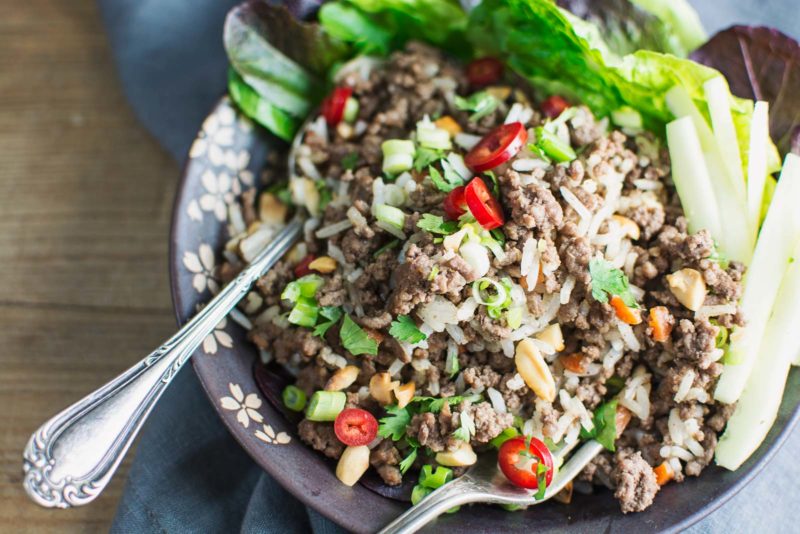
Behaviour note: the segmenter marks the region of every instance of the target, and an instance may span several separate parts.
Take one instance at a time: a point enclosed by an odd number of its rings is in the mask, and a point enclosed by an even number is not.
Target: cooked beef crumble
[[[617,454],[603,453],[587,466],[580,478],[613,488],[624,513],[641,511],[651,504],[659,488],[653,468],[665,463],[676,481],[696,475],[710,462],[717,436],[732,410],[713,401],[712,392],[721,371],[719,337],[724,329],[744,323],[736,304],[741,293],[742,265],[717,261],[713,241],[706,231],[689,234],[671,179],[668,156],[650,133],[616,131],[584,107],[575,107],[554,128],[554,133],[577,152],[572,162],[551,163],[525,145],[515,158],[493,169],[491,180],[505,214],[501,240],[486,236],[488,264],[468,260],[450,232],[434,232],[419,227],[424,214],[447,218],[441,204],[446,194],[431,182],[429,165],[437,165],[444,152],[392,179],[383,177],[381,144],[387,139],[412,139],[419,122],[448,117],[457,125],[452,151],[457,154],[511,116],[531,132],[549,121],[532,109],[524,91],[502,91],[493,111],[477,121],[457,105],[456,95],[466,95],[469,89],[461,68],[426,46],[411,44],[364,77],[364,68],[344,69],[337,83],[351,87],[360,107],[355,121],[328,128],[321,117],[308,128],[298,154],[294,201],[312,211],[304,242],[256,284],[257,299],[247,299],[247,313],[255,323],[249,337],[266,355],[294,372],[307,395],[324,387],[334,372],[348,364],[360,368],[358,378],[347,387],[348,403],[384,417],[386,409],[371,395],[371,378],[387,372],[397,384],[413,384],[416,397],[462,397],[435,410],[422,408],[423,400],[412,401],[404,437],[395,441],[385,436],[372,445],[369,463],[389,486],[401,484],[401,462],[415,446],[430,454],[417,456],[416,467],[432,462],[433,455],[460,447],[465,429],[469,444],[480,452],[508,427],[553,442],[576,444],[581,429],[592,427],[591,412],[613,397],[634,415],[617,442]],[[351,354],[340,338],[341,321],[320,335],[286,320],[292,304],[280,295],[295,277],[294,268],[305,254],[328,257],[336,267],[313,271],[322,281],[314,299],[320,307],[339,307],[377,343],[376,354]],[[599,261],[627,279],[643,320],[629,325],[609,303],[598,300],[591,265]],[[518,341],[533,339],[557,388],[555,399],[543,397],[517,369],[514,358]],[[330,458],[338,458],[345,448],[329,424],[302,420],[298,429],[301,439]],[[374,217],[374,203],[390,184],[403,199],[404,225],[390,231]],[[476,301],[476,282],[486,278],[504,284],[511,304],[497,310]],[[691,306],[670,284],[670,278],[688,270],[702,280],[701,306]],[[395,339],[389,329],[398,316],[408,316],[427,339],[416,342]],[[318,195],[302,196],[303,186],[332,193],[326,207],[320,206]],[[647,311],[662,306],[667,313],[666,325],[653,325]],[[243,213],[254,219],[255,194],[247,193]],[[222,272],[237,273],[241,265],[232,259]],[[668,328],[664,339],[655,340],[655,327]],[[523,318],[511,320],[511,308]]]

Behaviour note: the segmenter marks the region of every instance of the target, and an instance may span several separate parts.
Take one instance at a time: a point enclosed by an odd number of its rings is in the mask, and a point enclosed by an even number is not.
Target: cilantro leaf
[[[462,411],[459,416],[460,422],[460,426],[457,430],[453,432],[453,437],[462,441],[469,442],[472,435],[474,435],[476,430],[474,421],[471,415],[466,411]]]
[[[463,185],[463,181],[459,175],[449,166],[445,167],[444,176],[433,166],[429,166],[428,169],[429,177],[434,186],[440,191],[448,193],[457,187]],[[443,167],[445,162],[443,161]]]
[[[474,404],[482,400],[481,394],[474,394],[476,395],[464,396],[455,396],[442,398],[418,396],[413,398],[412,402],[417,403],[420,412],[427,412],[438,413],[443,407],[445,403],[452,405],[460,404],[462,401],[467,400]]]
[[[385,408],[388,415],[380,419],[378,433],[381,437],[390,438],[394,441],[398,441],[402,439],[411,420],[411,414],[408,408],[400,408],[395,405],[390,405]]]
[[[418,453],[418,450],[415,446],[408,455],[399,463],[399,467],[401,474],[405,474],[407,471],[413,464],[417,457]]]
[[[417,172],[421,172],[425,168],[431,165],[444,157],[444,151],[431,149],[422,147],[418,147],[416,151],[414,161],[414,168]]]
[[[582,428],[580,435],[582,439],[594,439],[611,452],[615,452],[615,442],[617,433],[616,422],[616,413],[618,401],[614,399],[603,404],[596,409],[593,418],[594,427],[590,432]]]
[[[589,268],[590,274],[592,281],[592,295],[597,302],[608,303],[608,295],[615,296],[619,296],[627,306],[631,307],[638,308],[635,298],[630,290],[628,280],[624,273],[619,269],[614,268],[610,263],[603,259],[599,258],[594,258],[590,261]]]
[[[373,339],[347,315],[345,313],[344,318],[340,331],[340,339],[343,347],[355,356],[362,354],[378,355],[378,343]]]
[[[421,219],[417,223],[417,227],[432,233],[447,235],[454,233],[458,230],[458,224],[454,221],[444,221],[443,217],[430,214],[423,214]]]
[[[354,170],[359,160],[359,156],[357,152],[351,152],[344,156],[341,160],[341,165],[343,169],[348,170]]]
[[[389,332],[396,340],[403,341],[414,344],[426,339],[427,335],[420,331],[415,322],[408,315],[399,315],[395,321],[392,321]]]
[[[458,110],[473,112],[469,118],[470,121],[477,121],[491,113],[496,109],[500,102],[497,98],[486,91],[478,91],[466,98],[456,95],[453,102]]]
[[[323,337],[331,327],[335,325],[341,318],[343,314],[341,307],[335,306],[327,306],[319,308],[319,316],[320,316],[328,320],[319,323],[314,327],[313,335]]]

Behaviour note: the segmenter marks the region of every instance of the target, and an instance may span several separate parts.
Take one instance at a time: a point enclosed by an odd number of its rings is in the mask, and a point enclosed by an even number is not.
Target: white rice
[[[576,212],[581,220],[581,222],[586,221],[591,219],[592,215],[591,211],[568,189],[562,185],[559,190],[562,196],[565,200]]]
[[[682,402],[686,397],[693,383],[695,376],[694,370],[690,369],[685,372],[685,373],[679,384],[678,388],[674,396],[674,400],[677,402]]]
[[[663,188],[663,184],[659,181],[646,179],[638,179],[633,181],[634,186],[638,189],[646,191],[654,191],[659,190]]]
[[[398,358],[396,358],[390,365],[387,370],[389,374],[393,377],[397,376],[405,365],[403,361]]]
[[[564,305],[569,303],[571,295],[576,283],[575,277],[571,275],[568,275],[565,280],[560,291],[559,298],[560,305]]]
[[[347,262],[344,256],[343,252],[338,246],[334,244],[329,241],[327,248],[328,255],[342,265],[347,265]]]
[[[618,329],[623,340],[626,346],[631,350],[635,352],[640,352],[641,346],[633,331],[632,327],[628,324],[622,321],[618,320],[617,323]]]
[[[428,370],[431,366],[430,360],[426,359],[420,359],[416,358],[411,360],[411,365],[416,371],[420,372],[424,372]]]
[[[542,354],[547,355],[551,355],[556,353],[555,348],[551,344],[539,339],[535,338],[531,338],[532,343],[539,349]]]
[[[444,331],[447,324],[457,324],[458,320],[456,317],[458,311],[455,305],[448,300],[438,295],[432,301],[418,309],[418,316],[435,332],[440,332]]]
[[[350,228],[353,227],[353,222],[348,219],[344,219],[321,228],[315,232],[315,236],[320,239],[325,239],[329,238]]]
[[[402,231],[391,225],[382,221],[376,221],[375,225],[381,228],[399,239],[404,240],[406,239],[406,234]]]
[[[473,318],[478,305],[477,301],[473,297],[469,297],[461,303],[457,310],[456,315],[456,319],[460,322],[468,321]]]
[[[637,286],[633,285],[634,284],[629,284],[629,288],[635,299],[638,301],[642,300],[645,294],[645,291]]]
[[[346,215],[348,219],[354,227],[359,228],[365,228],[368,224],[367,220],[359,210],[353,206],[352,206],[347,209]]]
[[[490,387],[486,391],[488,397],[492,405],[496,412],[501,413],[507,413],[507,407],[504,399],[501,393],[494,388]]]
[[[723,315],[734,315],[737,311],[737,307],[736,303],[728,303],[730,304],[702,306],[695,313],[695,318],[708,317],[713,317]]]
[[[513,170],[523,173],[527,173],[536,169],[547,169],[550,165],[549,163],[541,159],[535,158],[519,158],[512,161],[511,166]],[[531,181],[536,181],[532,175],[527,175]],[[526,185],[525,182],[523,179],[523,184]]]
[[[524,244],[520,264],[520,272],[522,276],[525,276],[529,291],[533,291],[537,284],[540,266],[540,262],[537,242],[532,237],[528,237]]]
[[[454,342],[458,345],[464,345],[467,341],[466,336],[462,328],[456,324],[448,324],[444,327]]]
[[[509,390],[514,391],[518,390],[525,386],[524,380],[519,373],[515,373],[513,377],[507,381],[506,386]]]
[[[345,278],[347,282],[352,283],[356,281],[363,273],[363,269],[361,268],[356,268],[347,274]]]
[[[503,339],[500,343],[502,351],[505,356],[510,358],[515,356],[515,349],[513,340],[509,339]]]
[[[233,308],[230,312],[231,319],[240,325],[247,330],[251,330],[254,326],[252,322],[243,312],[236,308]]]
[[[322,180],[322,176],[319,172],[317,168],[314,164],[309,158],[305,157],[297,157],[297,163],[300,169],[305,176],[314,180]]]
[[[455,144],[467,151],[471,150],[482,138],[479,136],[460,132],[455,135],[454,140]]]

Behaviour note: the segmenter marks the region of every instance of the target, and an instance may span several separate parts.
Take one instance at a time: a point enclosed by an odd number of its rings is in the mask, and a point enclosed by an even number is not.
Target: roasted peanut
[[[356,380],[359,374],[360,370],[357,366],[349,365],[337,370],[328,380],[324,388],[325,391],[340,391],[345,389],[352,385]]]
[[[408,405],[414,396],[416,387],[414,382],[409,382],[401,386],[395,387],[394,394],[397,400],[397,404],[399,408],[403,408]]]
[[[392,404],[394,400],[393,397],[393,390],[399,386],[399,381],[392,381],[390,374],[385,372],[375,374],[371,377],[369,385],[369,390],[372,397],[381,404],[384,405]]]
[[[539,350],[531,339],[523,339],[517,344],[515,356],[515,363],[518,372],[528,386],[538,397],[549,402],[555,401],[556,391],[555,382],[547,364]]]
[[[328,256],[322,256],[313,260],[308,266],[309,269],[321,273],[325,274],[333,272],[337,266],[337,262],[332,258]]]
[[[561,328],[558,322],[550,325],[535,335],[535,337],[539,340],[549,344],[558,352],[564,350],[564,340]]]
[[[477,456],[469,443],[461,441],[457,448],[451,451],[447,450],[437,453],[435,457],[436,462],[443,466],[452,467],[463,467],[473,465],[477,460]]]
[[[701,273],[694,269],[689,268],[685,268],[666,276],[667,281],[670,290],[679,302],[692,311],[696,311],[703,305],[707,292],[706,284]]]
[[[288,213],[288,206],[281,202],[274,194],[266,192],[260,195],[259,200],[259,219],[263,222],[269,224],[282,224],[285,220]]]
[[[637,241],[640,237],[640,228],[634,221],[627,217],[620,215],[615,214],[610,218],[622,228],[625,236],[630,238]]]
[[[360,446],[349,446],[343,451],[336,468],[336,476],[342,483],[348,486],[353,486],[361,477],[365,473],[369,466],[370,450],[366,445]]]

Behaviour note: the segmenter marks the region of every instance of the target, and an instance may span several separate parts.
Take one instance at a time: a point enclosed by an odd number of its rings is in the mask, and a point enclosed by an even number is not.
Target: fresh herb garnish
[[[420,331],[415,322],[407,315],[399,315],[395,321],[392,321],[389,332],[395,339],[413,344],[417,343],[426,339],[427,335]]]
[[[418,396],[412,399],[412,403],[417,403],[416,405],[420,412],[427,412],[438,413],[443,408],[445,403],[452,405],[456,405],[466,400],[472,403],[480,402],[483,399],[479,393],[474,395],[466,396],[455,396],[443,398],[427,397]]]
[[[447,235],[454,233],[458,230],[458,224],[454,221],[445,221],[442,217],[427,213],[422,215],[422,218],[417,223],[417,227],[431,233]]]
[[[618,401],[614,399],[603,404],[596,409],[593,418],[594,427],[590,432],[582,428],[580,435],[582,439],[594,439],[611,452],[615,452],[615,442],[617,433],[616,422],[616,413]]]
[[[429,176],[434,186],[440,191],[448,193],[457,187],[463,185],[463,180],[444,159],[442,163],[444,174],[440,173],[435,167],[431,166],[428,167]]]
[[[452,433],[453,437],[462,441],[469,442],[472,435],[474,435],[476,430],[474,421],[471,415],[466,411],[462,411],[459,416],[460,422],[460,427]]]
[[[405,474],[407,471],[413,464],[417,457],[418,451],[417,447],[412,447],[411,452],[399,463],[399,467],[401,474]]]
[[[454,103],[457,109],[464,111],[472,112],[469,118],[470,121],[477,121],[491,113],[496,109],[500,102],[495,96],[486,91],[478,91],[466,98],[456,95],[454,99]]]
[[[419,172],[428,167],[437,161],[445,157],[444,150],[438,150],[422,147],[418,147],[415,154],[414,163],[414,169]]]
[[[537,462],[537,491],[535,495],[534,494],[535,499],[540,500],[544,498],[546,490],[547,484],[546,480],[547,474],[550,469],[547,465],[541,462]]]
[[[590,274],[592,281],[592,295],[597,302],[607,303],[609,299],[609,295],[614,296],[619,296],[627,306],[635,308],[639,307],[629,287],[629,281],[623,272],[619,269],[614,268],[610,263],[603,259],[599,258],[595,258],[590,261],[589,268]]]
[[[492,185],[491,189],[493,194],[496,198],[500,198],[499,182],[496,175],[493,171],[489,170],[490,171],[484,171],[483,175],[487,177],[491,180]]]
[[[341,165],[343,169],[350,170],[354,170],[359,160],[359,156],[357,152],[351,152],[342,157],[341,161]]]
[[[434,264],[427,278],[428,281],[433,281],[436,277],[440,271],[439,265],[438,264]]]
[[[347,315],[345,313],[344,318],[340,331],[340,339],[344,348],[350,352],[353,356],[364,354],[377,355],[378,351],[378,343],[373,339]]]
[[[313,335],[323,337],[331,327],[335,325],[341,318],[343,314],[341,307],[335,306],[328,306],[319,308],[319,316],[327,320],[319,323],[314,327]]]
[[[394,441],[398,441],[402,439],[411,420],[411,413],[408,407],[404,408],[400,408],[395,405],[390,405],[385,408],[388,415],[380,419],[378,433],[381,437],[390,438]]]
[[[319,210],[325,210],[325,209],[332,199],[332,193],[323,180],[317,180],[315,183],[317,189],[319,193]]]

